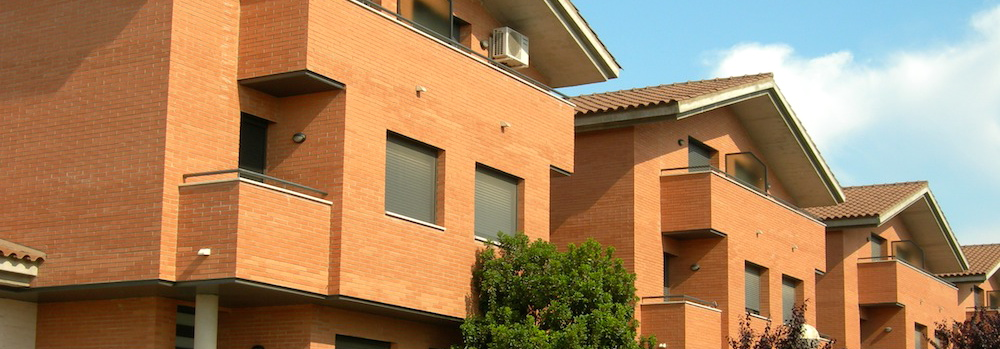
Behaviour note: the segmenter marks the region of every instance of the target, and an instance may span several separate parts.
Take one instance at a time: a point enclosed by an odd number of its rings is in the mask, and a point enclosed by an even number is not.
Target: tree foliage
[[[801,304],[794,307],[792,319],[784,324],[773,327],[771,321],[767,321],[766,325],[762,332],[754,331],[750,325],[751,317],[748,313],[740,322],[739,336],[735,339],[730,338],[729,342],[731,349],[832,349],[833,341],[822,342],[818,340],[803,338],[805,322],[806,304]]]
[[[474,310],[461,328],[464,339],[464,349],[635,349],[652,346],[655,340],[650,337],[637,342],[637,322],[634,318],[636,300],[635,276],[627,271],[620,260],[612,256],[613,248],[605,249],[591,239],[579,246],[570,245],[567,252],[559,252],[554,244],[539,239],[533,242],[522,232],[513,236],[501,235],[497,244],[498,248],[490,247],[482,251],[478,256],[473,282],[478,310]]]
[[[970,319],[960,322],[955,321],[950,324],[946,323],[938,323],[935,333],[938,343],[934,344],[938,349],[993,349],[1000,348],[1000,313],[994,312],[989,312],[982,308],[978,308]]]

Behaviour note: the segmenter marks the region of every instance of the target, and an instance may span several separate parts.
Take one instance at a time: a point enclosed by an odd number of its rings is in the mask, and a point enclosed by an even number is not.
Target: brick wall
[[[617,254],[636,275],[639,296],[662,295],[662,269],[664,245],[677,246],[678,256],[671,261],[671,293],[685,294],[716,302],[723,311],[720,343],[736,333],[738,321],[744,316],[744,262],[750,261],[767,268],[765,288],[765,313],[780,319],[782,274],[802,280],[799,300],[810,300],[807,322],[816,324],[816,270],[824,269],[824,226],[760,196],[721,177],[706,174],[661,178],[661,170],[688,166],[687,146],[677,142],[692,137],[718,150],[720,156],[729,153],[751,151],[767,164],[769,160],[758,151],[734,114],[724,108],[676,121],[667,121],[617,129],[577,134],[577,171],[572,177],[553,180],[552,240],[561,245],[591,237],[617,248]],[[725,239],[711,238],[680,241],[661,237],[661,232],[667,231],[714,228],[729,234]],[[778,177],[770,170],[771,194],[790,201]],[[673,185],[673,181],[695,181],[697,185]],[[699,271],[690,271],[693,264],[700,265]]]
[[[71,302],[43,303],[38,305],[38,318],[36,348],[41,349],[135,349],[139,348],[158,349],[173,347],[175,333],[176,303],[162,298],[129,298],[123,299]]]

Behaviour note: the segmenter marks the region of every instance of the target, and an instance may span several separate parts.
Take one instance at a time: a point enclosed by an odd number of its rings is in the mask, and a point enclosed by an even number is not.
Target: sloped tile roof
[[[773,79],[773,73],[761,74],[678,83],[625,90],[583,95],[571,98],[571,101],[577,105],[576,112],[582,114],[621,110],[651,106],[690,99],[729,89],[740,87],[768,80]]]
[[[923,181],[862,186],[844,187],[846,202],[836,205],[806,208],[805,210],[824,220],[829,220],[874,217],[881,215],[903,203],[909,198],[928,187],[928,183]]]
[[[980,245],[966,245],[962,246],[962,250],[966,257],[969,263],[969,270],[959,273],[941,274],[940,276],[945,277],[968,276],[985,274],[996,269],[1000,263],[1000,244],[984,244]]]
[[[24,259],[30,261],[42,260],[46,258],[46,254],[38,250],[1,239],[0,240],[0,256],[19,259]]]

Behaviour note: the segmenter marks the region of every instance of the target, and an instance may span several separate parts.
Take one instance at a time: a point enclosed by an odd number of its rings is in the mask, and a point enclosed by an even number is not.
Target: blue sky
[[[624,68],[619,79],[561,90],[571,95],[772,71],[780,88],[844,186],[919,180],[927,180],[962,244],[1000,243],[1000,226],[995,219],[1000,210],[1000,0],[934,1],[703,1],[573,0],[575,4]]]

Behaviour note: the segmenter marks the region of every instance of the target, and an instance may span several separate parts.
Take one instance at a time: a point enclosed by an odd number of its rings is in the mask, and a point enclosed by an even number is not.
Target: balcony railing
[[[649,304],[654,300],[661,300],[662,303],[677,302],[688,302],[714,308],[718,308],[718,302],[712,301],[708,301],[698,298],[692,296],[684,295],[667,295],[663,296],[655,296],[641,297],[641,304]]]
[[[766,191],[766,184],[763,189],[756,184],[746,182],[735,175],[726,172],[714,166],[695,166],[691,167],[684,167],[661,169],[661,176],[678,175],[693,173],[713,173],[764,197],[779,204],[780,205],[801,215],[809,218],[815,221],[821,221],[820,218],[800,208],[796,205],[780,198],[772,195]]]
[[[271,176],[256,172],[244,169],[229,169],[227,170],[222,170],[184,174],[182,177],[186,184],[189,178],[215,176],[235,173],[240,178],[246,178],[267,184],[276,185],[288,189],[289,187],[313,193],[315,196],[324,197],[329,194],[324,191]]]
[[[369,0],[352,0],[357,2],[382,13],[393,17],[398,21],[406,24],[456,49],[465,53],[479,58],[483,61],[526,82],[563,99],[568,99],[569,97],[547,85],[529,77],[507,66],[477,52],[469,48],[452,38],[441,34],[427,27],[405,17],[401,14],[384,7],[379,4]]]

